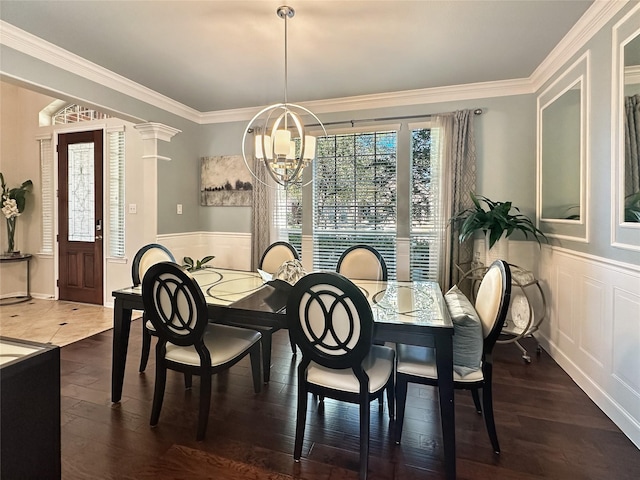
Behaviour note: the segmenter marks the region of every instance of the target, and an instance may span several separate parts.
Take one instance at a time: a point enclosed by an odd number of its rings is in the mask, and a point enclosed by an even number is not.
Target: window
[[[375,247],[386,260],[389,279],[412,280],[438,280],[443,224],[440,211],[442,206],[441,172],[438,151],[439,129],[427,122],[409,124],[406,130],[401,129],[399,124],[378,127],[380,131],[329,135],[317,138],[317,153],[313,165],[312,193],[306,188],[295,186],[280,190],[276,199],[280,230],[286,234],[281,238],[295,245],[302,255],[312,255],[313,261],[304,262],[315,270],[335,270],[340,256],[350,246],[362,243]],[[302,252],[301,240],[303,227],[305,232],[311,232],[312,251]],[[302,209],[303,200],[313,203]]]
[[[124,257],[125,253],[125,197],[124,193],[125,189],[124,177],[125,155],[125,136],[124,127],[107,130],[107,151],[109,166],[108,191],[109,195],[108,206],[109,217],[108,226],[108,234],[109,256],[114,257]]]
[[[361,243],[375,247],[386,260],[389,278],[395,278],[396,268],[396,228],[397,218],[396,195],[396,159],[397,133],[393,132],[382,132],[332,135],[318,139],[316,159],[314,163],[313,204],[313,269],[335,270],[339,257],[346,248]]]
[[[67,124],[83,122],[107,118],[111,118],[108,114],[75,104],[71,104],[60,110],[52,116],[52,121],[54,125],[61,124]]]
[[[411,128],[411,185],[410,214],[411,218],[410,227],[410,271],[412,280],[437,280],[440,249],[438,231],[440,227],[439,212],[440,193],[439,188],[439,167],[436,155],[431,154],[437,150],[434,146],[438,132],[427,127]]]
[[[40,149],[40,178],[42,206],[41,254],[53,254],[54,250],[54,182],[53,153],[51,135],[42,138],[38,138]]]

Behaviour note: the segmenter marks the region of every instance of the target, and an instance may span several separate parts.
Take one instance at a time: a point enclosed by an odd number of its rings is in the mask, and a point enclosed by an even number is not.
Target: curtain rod
[[[353,128],[355,123],[370,122],[401,120],[421,118],[429,118],[438,114],[424,114],[422,115],[416,115],[393,117],[387,117],[368,119],[350,120],[330,122],[323,122],[323,125],[328,126],[333,125],[346,124],[350,123]],[[484,112],[481,108],[477,108],[472,112],[476,115],[480,115]],[[308,127],[320,126],[320,124],[309,124]]]

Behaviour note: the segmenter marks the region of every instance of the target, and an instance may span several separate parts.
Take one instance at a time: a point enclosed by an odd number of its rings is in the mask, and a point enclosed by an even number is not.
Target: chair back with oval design
[[[268,273],[275,274],[278,269],[285,261],[294,260],[299,260],[299,254],[294,246],[287,242],[280,241],[272,244],[265,250],[260,260],[258,268]]]
[[[295,342],[301,349],[303,356],[325,367],[338,369],[359,366],[370,350],[373,337],[373,316],[368,302],[361,290],[348,279],[339,274],[331,272],[317,272],[306,275],[295,284],[290,294],[287,306],[288,322]]]
[[[336,271],[350,279],[387,281],[388,276],[386,262],[382,256],[375,248],[368,245],[355,245],[345,250],[341,256],[337,264]]]
[[[172,262],[161,262],[151,266],[144,276],[142,283],[142,294],[145,313],[152,323],[159,337],[175,345],[184,346],[192,345],[200,342],[208,323],[208,312],[205,298],[201,289],[191,274],[182,267]]]
[[[134,286],[140,285],[145,274],[150,267],[155,264],[160,262],[167,261],[175,262],[175,258],[168,248],[160,244],[152,243],[153,244],[148,244],[140,248],[135,255],[132,262],[132,280]]]

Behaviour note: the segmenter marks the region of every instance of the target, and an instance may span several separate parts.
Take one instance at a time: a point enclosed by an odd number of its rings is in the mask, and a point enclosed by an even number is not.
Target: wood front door
[[[103,157],[103,130],[94,131],[60,134],[58,145],[58,220],[59,276],[58,283],[60,299],[86,303],[103,304],[103,177],[102,173]]]

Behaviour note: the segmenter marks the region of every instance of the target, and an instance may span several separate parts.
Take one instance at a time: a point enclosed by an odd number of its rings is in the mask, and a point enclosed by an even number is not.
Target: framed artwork
[[[242,155],[227,155],[223,156],[201,157],[201,185],[200,190],[202,206],[251,206],[253,189],[252,176],[245,165]]]

